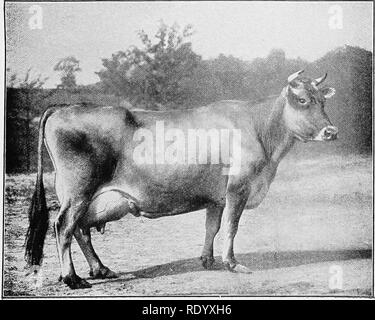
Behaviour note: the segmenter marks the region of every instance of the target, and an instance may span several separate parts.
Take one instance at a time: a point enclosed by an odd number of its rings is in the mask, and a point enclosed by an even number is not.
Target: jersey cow
[[[204,107],[182,111],[130,111],[124,108],[77,105],[49,108],[40,119],[38,147],[38,169],[36,186],[29,212],[29,227],[26,239],[26,262],[36,270],[41,265],[44,241],[48,227],[48,212],[43,185],[42,148],[44,143],[54,164],[56,192],[61,206],[54,223],[58,254],[61,267],[60,279],[72,289],[90,287],[90,283],[76,275],[71,256],[71,243],[74,236],[88,261],[92,278],[111,278],[117,276],[100,261],[91,243],[90,230],[93,226],[102,232],[106,222],[117,220],[129,213],[152,218],[181,214],[200,209],[206,209],[206,235],[201,258],[204,268],[210,268],[213,262],[213,243],[220,226],[223,213],[225,218],[224,243],[222,258],[225,267],[234,272],[250,272],[237,262],[234,255],[233,244],[240,218],[246,203],[252,208],[257,207],[264,198],[275,175],[279,162],[297,141],[329,141],[337,139],[338,129],[331,124],[324,110],[325,101],[334,95],[335,90],[329,87],[319,88],[326,75],[318,79],[310,79],[301,76],[302,70],[291,75],[286,86],[276,100],[269,115],[262,117],[251,114],[249,102],[233,101],[220,101]],[[203,130],[207,134],[205,139],[200,139],[198,149],[189,140],[185,149],[183,139]],[[238,161],[233,156],[229,162],[220,161],[223,156],[222,136],[232,137],[226,145]],[[202,161],[200,152],[198,160],[193,158],[199,148],[206,157],[206,161]],[[213,137],[215,132],[220,132],[218,145]],[[165,134],[164,139],[155,138],[161,131]],[[203,147],[210,149],[208,156]]]

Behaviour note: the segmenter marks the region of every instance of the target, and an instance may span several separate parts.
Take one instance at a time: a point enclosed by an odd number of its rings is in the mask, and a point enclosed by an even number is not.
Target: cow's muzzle
[[[337,127],[333,126],[326,126],[328,127],[324,127],[313,140],[318,141],[332,141],[337,139],[338,137],[338,131]]]

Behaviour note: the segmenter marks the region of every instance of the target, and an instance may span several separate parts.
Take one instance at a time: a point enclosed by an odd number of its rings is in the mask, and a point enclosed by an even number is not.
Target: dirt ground
[[[27,227],[27,209],[34,185],[35,174],[6,176],[4,268],[4,296],[107,296],[210,295],[214,296],[239,295],[251,296],[264,295],[312,295],[367,296],[372,295],[372,236],[373,232],[372,193],[372,167],[371,158],[356,156],[327,156],[322,158],[303,160],[286,159],[281,163],[275,180],[264,202],[256,210],[246,210],[243,214],[235,244],[235,251],[240,262],[253,270],[252,274],[238,274],[225,271],[220,264],[222,237],[220,231],[215,242],[216,261],[213,270],[206,271],[201,265],[199,259],[203,244],[205,215],[203,210],[183,215],[152,220],[127,216],[120,221],[108,223],[104,236],[93,230],[93,244],[102,261],[121,277],[108,280],[87,280],[94,285],[91,289],[71,290],[58,281],[59,267],[54,236],[50,227],[45,244],[43,267],[37,280],[25,276],[24,247],[24,239]],[[88,278],[88,266],[77,244],[74,241],[72,250],[76,271],[80,276]],[[58,204],[53,189],[53,173],[45,174],[48,204],[51,208],[51,220],[57,214]]]

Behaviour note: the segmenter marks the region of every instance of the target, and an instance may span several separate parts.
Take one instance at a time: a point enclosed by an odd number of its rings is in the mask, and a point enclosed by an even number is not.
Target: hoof
[[[225,269],[226,269],[231,272],[238,273],[244,273],[249,274],[253,272],[248,268],[242,265],[237,263],[238,262],[233,262],[225,261],[224,264]]]
[[[224,261],[223,264],[225,269],[231,272],[234,272],[234,269],[236,265],[236,263],[230,262],[228,261]]]
[[[202,265],[205,269],[212,269],[212,266],[215,260],[212,256],[201,256],[200,258]]]
[[[110,268],[105,267],[101,267],[101,268],[94,271],[90,270],[89,274],[92,279],[103,279],[108,278],[106,279],[114,278],[118,278],[118,275],[114,272],[109,269]]]
[[[241,265],[242,264],[238,264],[233,268],[233,272],[239,273],[243,273],[250,274],[253,272],[250,269],[245,266]]]
[[[74,289],[81,289],[90,288],[92,287],[90,283],[74,274],[75,275],[70,275],[63,277],[63,281],[69,288]]]
[[[97,231],[99,232],[103,235],[105,232],[105,228],[106,224],[104,223],[102,224],[101,224],[97,226],[96,227]]]

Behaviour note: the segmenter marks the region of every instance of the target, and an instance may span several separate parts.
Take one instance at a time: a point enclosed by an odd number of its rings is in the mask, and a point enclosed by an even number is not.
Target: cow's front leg
[[[201,256],[202,264],[205,269],[210,269],[214,261],[213,250],[214,239],[220,228],[221,220],[223,211],[223,207],[208,207],[206,213],[206,226],[205,224],[206,230],[205,241],[203,251]]]
[[[247,201],[247,196],[242,196],[232,195],[228,194],[227,197],[227,203],[225,208],[224,219],[224,242],[222,256],[223,263],[225,268],[233,272],[250,273],[250,269],[238,263],[235,258],[233,249],[234,241],[238,228],[239,221]]]

